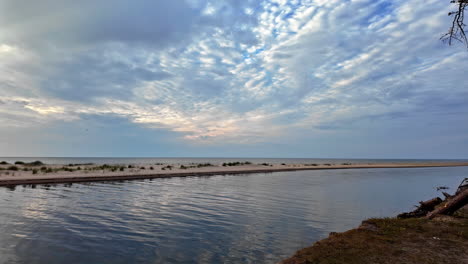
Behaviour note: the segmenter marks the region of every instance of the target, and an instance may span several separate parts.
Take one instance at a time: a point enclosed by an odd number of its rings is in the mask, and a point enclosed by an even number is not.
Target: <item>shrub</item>
[[[187,169],[187,167],[183,165],[182,166],[181,164],[180,169]]]
[[[13,164],[19,165],[23,165],[26,164],[22,161],[17,161]]]
[[[68,172],[73,172],[74,170],[75,169],[64,167],[63,167],[60,169]]]
[[[83,166],[90,165],[94,165],[94,163],[75,163],[77,164],[69,163],[71,164],[66,165],[70,167],[75,166]]]
[[[198,164],[197,167],[199,168],[204,167],[208,167],[215,166],[210,163],[204,163],[202,164]]]
[[[7,169],[7,170],[18,171],[19,170],[17,166],[9,166]]]
[[[52,173],[53,172],[52,168],[46,168],[48,169],[44,172],[48,173]]]
[[[237,166],[248,165],[252,164],[251,162],[247,161],[245,162],[235,162],[223,163],[222,166]]]
[[[140,167],[141,170],[145,170],[146,168],[142,166],[143,167]]]
[[[152,170],[154,170],[154,167],[151,166],[149,169]]]
[[[42,171],[46,171],[47,169],[48,168],[44,166],[39,169]]]
[[[107,164],[104,164],[99,167],[97,168],[100,169],[104,170],[107,169],[112,169],[112,166],[111,166]]]
[[[5,161],[1,161],[0,164],[1,165],[8,165],[9,163]]]
[[[26,165],[31,166],[39,166],[44,165],[44,163],[40,161],[33,161],[35,162],[26,163]]]
[[[120,171],[124,171],[125,169],[125,167],[120,167]]]
[[[37,174],[38,172],[38,170],[37,169],[33,169],[32,172],[32,174]]]

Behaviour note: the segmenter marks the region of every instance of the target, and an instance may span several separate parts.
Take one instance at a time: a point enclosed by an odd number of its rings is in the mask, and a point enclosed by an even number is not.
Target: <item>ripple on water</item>
[[[0,263],[7,263],[233,263],[274,263],[334,231],[343,231],[357,225],[363,218],[393,215],[400,211],[409,209],[419,200],[431,197],[436,194],[434,187],[441,185],[455,187],[468,172],[468,168],[454,168],[404,169],[305,171],[233,176],[196,177],[101,183],[64,185],[30,188],[0,189]]]

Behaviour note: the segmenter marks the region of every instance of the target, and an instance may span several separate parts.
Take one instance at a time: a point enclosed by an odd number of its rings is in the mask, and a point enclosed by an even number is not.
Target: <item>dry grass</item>
[[[375,263],[386,264],[404,263],[409,264],[440,264],[444,263],[451,264],[459,264],[468,263],[468,219],[448,217],[433,220],[419,219],[398,219],[394,218],[378,219],[370,219],[366,221],[364,227],[332,235],[328,238],[316,243],[311,247],[300,250],[291,258],[283,261],[283,264],[359,264]]]

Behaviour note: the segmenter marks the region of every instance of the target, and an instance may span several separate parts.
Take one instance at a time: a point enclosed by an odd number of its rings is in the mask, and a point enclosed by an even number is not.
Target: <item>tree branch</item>
[[[453,17],[452,24],[447,33],[441,36],[441,40],[448,43],[451,46],[454,40],[455,40],[465,44],[468,49],[468,41],[465,30],[464,18],[464,14],[465,10],[468,5],[468,0],[452,0],[451,3],[458,5],[457,11],[449,12],[448,15]]]

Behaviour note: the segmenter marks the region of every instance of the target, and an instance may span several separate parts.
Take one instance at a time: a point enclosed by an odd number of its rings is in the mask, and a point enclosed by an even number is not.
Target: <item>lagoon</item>
[[[301,171],[251,174],[245,175],[176,178],[115,182],[46,186],[6,188],[0,188],[0,263],[270,263],[275,263],[291,255],[297,250],[327,236],[329,232],[339,232],[355,227],[365,218],[394,216],[402,211],[410,210],[421,199],[428,199],[438,194],[435,188],[443,185],[454,189],[462,179],[468,175],[468,167],[452,167],[448,168],[410,168]]]

